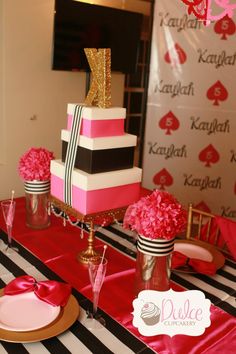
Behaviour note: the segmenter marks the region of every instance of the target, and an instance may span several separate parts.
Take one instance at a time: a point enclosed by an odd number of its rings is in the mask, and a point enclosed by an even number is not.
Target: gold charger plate
[[[75,322],[79,315],[79,305],[76,299],[73,295],[70,295],[69,299],[65,307],[61,308],[61,310],[57,318],[52,322],[48,325],[42,328],[36,330],[23,332],[18,332],[0,329],[0,340],[9,342],[22,343],[36,342],[50,338],[56,336],[60,334],[66,330]],[[0,289],[0,296],[3,296],[3,289]]]
[[[184,239],[186,240],[175,240],[175,244],[179,245],[178,246],[178,251],[184,254],[185,254],[186,249],[189,249],[191,253],[191,257],[193,257],[199,259],[207,260],[208,259],[204,259],[204,254],[210,254],[215,265],[217,270],[223,267],[225,262],[225,258],[223,254],[211,244],[204,242],[200,240],[196,240],[190,239],[191,240]],[[171,270],[175,272],[190,273],[198,273],[189,266],[184,266],[182,267]],[[183,247],[183,250],[181,250],[181,243]],[[196,251],[196,255],[194,254]]]

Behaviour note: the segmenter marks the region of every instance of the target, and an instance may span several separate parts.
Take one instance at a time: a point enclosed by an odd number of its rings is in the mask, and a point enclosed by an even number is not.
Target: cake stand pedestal
[[[100,212],[92,214],[83,214],[79,212],[67,204],[61,201],[53,196],[50,196],[50,202],[52,211],[54,206],[56,208],[63,212],[62,217],[65,217],[65,214],[68,218],[73,217],[79,222],[89,224],[88,246],[86,250],[81,251],[78,255],[77,258],[81,263],[86,264],[91,260],[94,260],[101,256],[94,249],[94,244],[95,228],[94,230],[95,225],[104,226],[112,223],[117,220],[122,220],[124,216],[127,206],[123,207]]]

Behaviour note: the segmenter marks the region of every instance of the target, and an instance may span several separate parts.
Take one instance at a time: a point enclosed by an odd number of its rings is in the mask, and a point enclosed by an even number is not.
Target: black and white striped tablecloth
[[[191,274],[172,272],[171,276],[171,280],[176,283],[189,290],[200,290],[204,292],[206,297],[215,305],[232,315],[236,316],[236,262],[226,259],[224,267],[218,271],[214,276],[208,276],[200,274]],[[128,256],[135,259],[136,257],[136,250],[134,234],[128,230],[124,230],[120,224],[114,224],[105,228],[99,228],[96,233],[96,237],[104,241]]]
[[[0,342],[0,354],[70,354],[88,354],[86,353],[105,354],[110,353],[125,354],[138,353],[143,354],[156,353],[144,344],[144,343],[134,336],[122,326],[105,313],[100,310],[106,321],[106,328],[92,332],[82,324],[86,318],[86,309],[91,308],[91,302],[80,293],[73,289],[73,294],[77,299],[80,305],[80,315],[79,320],[74,323],[69,329],[60,335],[40,342],[32,343],[11,343],[3,341]],[[59,281],[63,281],[59,277],[40,261],[23,247],[17,244],[20,252],[8,257],[0,251],[0,288],[2,288],[8,283],[16,277],[26,274],[33,276],[39,281],[49,279],[53,279]],[[6,241],[6,235],[0,230],[0,238]]]

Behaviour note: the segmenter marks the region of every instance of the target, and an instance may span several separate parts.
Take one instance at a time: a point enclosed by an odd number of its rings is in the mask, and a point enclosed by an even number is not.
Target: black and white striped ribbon
[[[137,248],[140,252],[153,256],[166,256],[172,253],[174,249],[174,241],[175,239],[173,238],[169,240],[163,239],[152,239],[139,235],[138,237],[137,244]]]
[[[65,162],[64,188],[64,202],[69,205],[72,206],[72,176],[73,170],[75,163],[77,149],[77,145],[79,137],[81,127],[82,119],[82,114],[83,106],[77,105],[75,105],[75,109],[74,109],[72,125],[71,131],[70,138],[68,142],[66,155]]]
[[[46,193],[50,191],[50,180],[46,181],[25,181],[24,184],[24,188],[26,193],[35,194],[42,194]]]

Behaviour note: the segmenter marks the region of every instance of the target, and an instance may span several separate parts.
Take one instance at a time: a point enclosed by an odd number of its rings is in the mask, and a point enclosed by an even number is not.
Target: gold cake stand
[[[112,223],[117,220],[117,221],[122,220],[126,211],[127,206],[119,208],[113,209],[108,210],[92,214],[87,214],[85,215],[79,212],[67,204],[63,202],[55,197],[51,195],[50,198],[50,202],[52,206],[57,208],[61,211],[65,213],[69,217],[73,217],[79,222],[89,224],[88,246],[86,250],[81,251],[78,255],[77,258],[81,263],[86,264],[92,259],[94,260],[100,256],[94,249],[94,244],[95,228],[94,230],[95,225],[102,225],[102,220],[107,225]]]

